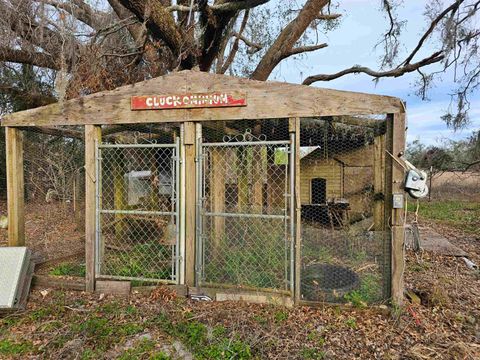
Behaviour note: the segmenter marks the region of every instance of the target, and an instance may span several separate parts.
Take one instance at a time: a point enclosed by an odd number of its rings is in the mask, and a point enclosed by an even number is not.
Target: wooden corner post
[[[96,221],[96,204],[97,200],[96,195],[96,183],[97,179],[96,168],[96,146],[101,140],[101,127],[96,125],[85,125],[85,252],[86,274],[86,292],[93,292],[95,289],[95,275]]]
[[[405,196],[404,187],[404,180],[405,174],[404,169],[397,160],[404,155],[405,147],[405,113],[401,113],[389,114],[387,121],[386,146],[388,153],[386,153],[386,196],[385,217],[390,219],[391,235],[391,296],[392,304],[398,306],[402,306],[403,302],[404,284],[403,278],[404,270],[404,249],[405,231],[404,227],[405,221],[405,211],[404,207],[405,201],[401,204],[394,204],[393,199],[394,195]]]
[[[5,127],[6,141],[6,161],[7,183],[8,223],[8,246],[25,246],[25,231],[24,208],[24,178],[23,155],[23,135],[21,130],[13,127]]]
[[[185,151],[183,158],[185,162],[185,190],[184,194],[185,200],[185,283],[188,286],[195,286],[195,273],[196,219],[196,160],[196,138],[195,123],[191,122],[184,122],[184,130],[183,143]]]

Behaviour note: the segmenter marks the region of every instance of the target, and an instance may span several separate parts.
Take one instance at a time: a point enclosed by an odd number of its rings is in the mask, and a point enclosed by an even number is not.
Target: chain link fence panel
[[[103,144],[98,147],[98,167],[99,181],[97,185],[98,206],[97,243],[97,270],[100,277],[117,278],[136,280],[161,280],[176,282],[179,271],[179,203],[178,199],[179,187],[178,183],[179,165],[179,140],[174,144]]]

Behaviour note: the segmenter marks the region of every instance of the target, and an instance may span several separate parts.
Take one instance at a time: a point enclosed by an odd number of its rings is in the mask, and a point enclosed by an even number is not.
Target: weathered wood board
[[[131,289],[131,281],[124,281],[102,280],[97,280],[95,286],[95,292],[100,293],[118,295],[125,296],[129,296]]]
[[[11,114],[3,117],[2,126],[31,126],[142,123],[223,120],[284,118],[341,115],[356,115],[393,113],[401,111],[402,105],[399,99],[392,97],[326,89],[308,86],[276,82],[265,82],[194,71],[181,71],[131,85],[120,87],[114,90],[101,92],[63,102]],[[248,106],[213,108],[174,109],[153,111],[149,110],[138,110],[133,113],[131,109],[131,97],[156,94],[160,91],[164,93],[233,92],[244,92],[248,101]]]

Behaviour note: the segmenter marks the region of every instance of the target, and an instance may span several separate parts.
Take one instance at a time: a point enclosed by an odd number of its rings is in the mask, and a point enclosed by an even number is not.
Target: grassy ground
[[[227,302],[197,302],[177,296],[162,286],[148,294],[135,292],[127,299],[86,293],[47,290],[43,291],[32,291],[27,311],[0,317],[0,359],[285,359],[480,359],[480,309],[477,302],[480,297],[480,271],[468,269],[462,259],[442,256],[426,252],[416,254],[409,252],[406,259],[405,283],[408,290],[418,295],[419,303],[407,303],[404,308],[390,311],[377,307],[365,307],[353,297],[350,302],[355,306],[296,307],[291,309],[277,306]],[[480,237],[474,224],[478,221],[478,204],[442,202],[438,203],[422,203],[420,210],[420,223],[433,226],[453,243],[468,252],[471,260],[480,265]],[[62,275],[79,275],[84,269],[70,265],[57,265],[52,271]]]
[[[474,201],[443,200],[441,201],[434,201],[430,202],[426,201],[420,201],[419,214],[424,219],[433,221],[440,224],[460,229],[464,232],[470,234],[480,236],[480,202]],[[416,203],[409,203],[409,211],[414,212],[416,208]]]

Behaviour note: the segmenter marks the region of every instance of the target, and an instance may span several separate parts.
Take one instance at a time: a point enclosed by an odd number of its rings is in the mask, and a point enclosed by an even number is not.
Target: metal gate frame
[[[159,144],[155,143],[141,144],[105,144],[95,141],[95,180],[96,209],[95,234],[95,270],[96,278],[101,279],[126,280],[133,280],[149,282],[154,282],[170,284],[180,284],[180,280],[183,272],[180,265],[182,259],[180,242],[181,234],[181,221],[180,216],[181,200],[180,196],[181,178],[180,138],[176,136],[175,143],[171,144]],[[101,266],[102,262],[100,249],[102,244],[102,239],[101,218],[102,214],[128,214],[158,216],[170,216],[175,219],[175,244],[172,248],[172,270],[170,279],[160,279],[141,277],[134,277],[111,275],[103,275]],[[175,164],[172,167],[172,192],[171,194],[172,206],[172,211],[153,211],[131,210],[102,209],[102,149],[107,149],[109,148],[119,149],[126,148],[168,148],[172,149],[172,162]]]
[[[203,283],[205,264],[205,245],[203,237],[203,223],[205,218],[211,216],[234,217],[245,217],[271,219],[283,219],[285,231],[285,281],[286,285],[284,289],[277,289],[255,288],[252,290],[283,292],[293,297],[295,289],[295,227],[296,227],[295,216],[295,133],[290,133],[289,140],[279,141],[270,141],[260,138],[255,138],[251,141],[246,140],[238,141],[238,137],[232,141],[216,142],[202,143],[201,126],[197,128],[196,159],[196,215],[195,282],[196,286],[204,286],[210,283]],[[257,146],[262,145],[269,146],[273,145],[286,147],[288,156],[288,164],[285,171],[284,215],[249,213],[217,213],[207,212],[204,205],[205,199],[205,176],[204,171],[205,149],[216,147],[224,147]],[[239,283],[238,288],[248,289],[248,286],[243,286]],[[251,134],[247,128],[247,132],[251,137]],[[215,284],[214,286],[220,286],[223,284]],[[225,283],[226,287],[231,287],[231,286]]]

